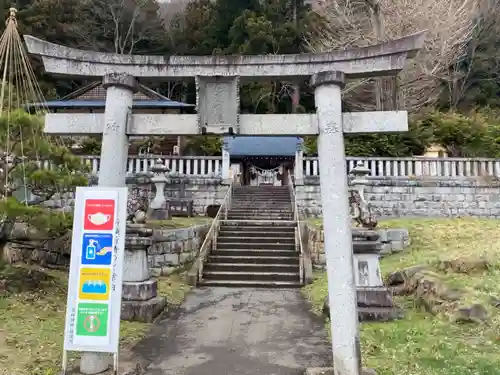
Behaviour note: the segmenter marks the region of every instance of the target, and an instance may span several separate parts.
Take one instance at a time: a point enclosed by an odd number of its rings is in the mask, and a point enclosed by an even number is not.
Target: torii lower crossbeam
[[[253,115],[246,114],[240,116],[239,135],[244,136],[303,136],[319,134],[317,114],[275,114]],[[133,114],[132,119],[127,127],[128,136],[159,136],[176,135],[180,136],[195,135],[200,135],[200,132],[196,115],[160,114]],[[342,114],[342,125],[344,133],[367,133],[390,132],[402,132],[408,130],[407,111],[381,111],[379,112],[359,112]],[[45,115],[45,132],[50,134],[69,135],[99,135],[103,133],[105,121],[104,114],[80,113],[55,113]]]

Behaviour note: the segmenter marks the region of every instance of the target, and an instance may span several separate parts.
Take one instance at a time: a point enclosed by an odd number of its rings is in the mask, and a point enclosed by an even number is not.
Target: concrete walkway
[[[158,323],[153,330],[151,336],[140,344],[136,350],[150,362],[146,375],[294,375],[303,374],[305,368],[331,365],[331,351],[321,319],[315,319],[309,311],[309,307],[298,290],[214,288],[200,288],[191,292],[177,314]]]

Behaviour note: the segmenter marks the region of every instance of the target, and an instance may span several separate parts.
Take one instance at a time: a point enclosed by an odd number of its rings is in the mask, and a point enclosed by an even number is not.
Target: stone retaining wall
[[[201,225],[193,226],[188,228],[174,229],[154,229],[152,238],[154,242],[148,249],[148,259],[150,268],[155,275],[167,275],[178,269],[183,267],[190,263],[195,257],[210,227],[211,223]],[[24,237],[22,238],[24,245],[16,243],[8,243],[4,246],[2,254],[3,260],[12,263],[20,262],[38,264],[44,266],[54,266],[65,267],[69,266],[71,249],[71,234],[69,231],[68,234],[58,239],[46,241],[27,241]]]
[[[324,230],[311,225],[307,225],[305,236],[306,238],[305,245],[309,253],[313,266],[314,270],[326,271],[326,262],[324,246]],[[406,229],[382,229],[376,229],[380,236],[380,240],[383,244],[382,255],[389,255],[393,253],[401,251],[405,248],[410,245],[410,240],[408,232]]]
[[[368,177],[369,184],[365,190],[365,197],[378,217],[453,217],[468,216],[500,218],[500,181],[491,177],[470,178],[462,177],[445,178],[441,177],[415,178],[401,177]],[[305,186],[296,186],[296,196],[299,207],[307,217],[321,217],[321,211],[319,178],[307,178]]]
[[[169,183],[165,186],[164,193],[167,198],[171,198],[182,197],[193,200],[193,210],[196,215],[204,216],[208,205],[221,204],[227,192],[228,186],[222,184],[221,178],[194,178],[185,179],[175,178],[170,178]],[[154,188],[150,182],[148,177],[141,176],[129,177],[126,180],[126,185],[129,189],[128,202],[130,207],[139,207],[144,205],[148,206],[154,195]],[[52,208],[61,209],[70,212],[74,204],[73,193],[69,197],[65,197],[61,199],[56,198],[42,203],[43,205]],[[97,183],[96,179],[91,179],[90,184],[92,185]]]
[[[150,268],[155,275],[168,275],[180,268],[184,267],[196,258],[197,253],[210,227],[211,223],[195,226],[188,228],[163,230],[158,228],[154,230],[153,238],[154,244],[148,250],[148,259]]]

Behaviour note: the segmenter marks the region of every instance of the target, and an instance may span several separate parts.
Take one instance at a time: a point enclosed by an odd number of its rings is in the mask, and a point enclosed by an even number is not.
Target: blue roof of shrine
[[[32,103],[27,105],[28,108],[38,108],[59,109],[101,109],[105,108],[105,100],[82,100],[74,99],[72,100],[60,100],[48,101],[45,103]],[[152,109],[156,108],[160,109],[165,108],[191,108],[195,105],[169,100],[134,100],[132,107],[138,109]]]
[[[58,100],[48,101],[44,103],[31,103],[24,105],[28,109],[36,108],[61,109],[105,109],[106,90],[100,81],[95,81]],[[171,109],[192,108],[196,106],[189,104],[172,100],[143,85],[139,85],[138,90],[133,96],[133,103],[132,107],[138,109]]]
[[[259,156],[294,156],[297,148],[297,143],[302,143],[302,139],[300,137],[286,136],[281,137],[277,136],[229,136],[224,139],[228,142],[230,157]]]

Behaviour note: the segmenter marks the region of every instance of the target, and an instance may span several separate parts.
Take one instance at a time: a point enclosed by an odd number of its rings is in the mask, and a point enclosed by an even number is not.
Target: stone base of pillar
[[[148,220],[168,220],[172,219],[171,210],[167,208],[161,208],[157,209],[149,208],[147,212],[147,216]]]
[[[360,321],[389,321],[403,318],[404,316],[403,311],[394,305],[392,292],[389,288],[381,286],[383,287],[357,287],[358,315]]]
[[[100,374],[108,370],[111,364],[111,355],[108,353],[100,353],[82,352],[79,372],[75,372],[75,374],[79,374],[92,375]]]
[[[226,179],[222,179],[221,184],[224,185],[230,185],[231,183],[231,179],[229,178],[224,178]]]
[[[165,308],[167,303],[166,298],[158,296],[146,301],[122,301],[121,312],[121,320],[144,322],[145,323],[151,323],[158,316],[162,313]]]
[[[122,296],[121,319],[123,320],[145,322],[150,323],[166,308],[166,299],[157,295],[157,280],[152,278],[147,280],[139,282],[123,282]]]
[[[153,242],[151,238],[153,231],[138,225],[133,226],[129,225],[127,228],[127,235],[125,243],[126,254],[125,258],[124,277],[122,292],[121,319],[130,321],[151,322],[163,311],[166,305],[166,299],[157,295],[157,280],[150,277],[149,268],[147,257],[147,249],[151,246]]]
[[[305,372],[304,371],[304,375],[336,375],[336,372],[334,371],[334,367],[316,367],[314,368],[307,368]],[[361,371],[360,375],[377,375],[376,371],[374,369],[368,368],[363,368]]]
[[[389,288],[382,286],[379,287],[357,287],[356,290],[357,294],[358,318],[360,322],[367,321],[389,321],[404,318],[403,310],[394,305],[392,292]],[[323,314],[325,317],[329,317],[329,301],[326,297],[323,308]]]

